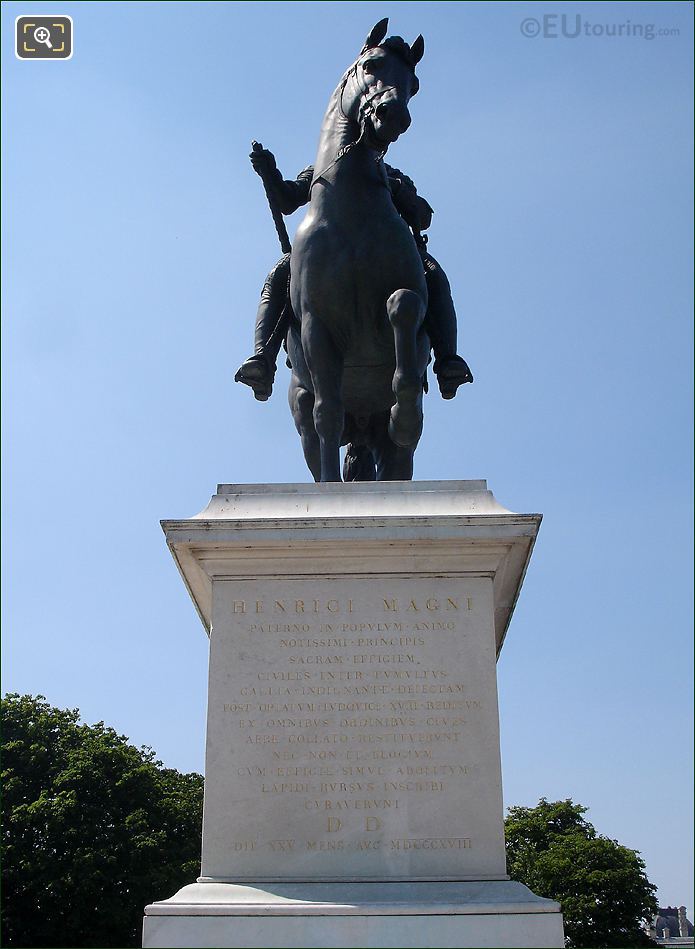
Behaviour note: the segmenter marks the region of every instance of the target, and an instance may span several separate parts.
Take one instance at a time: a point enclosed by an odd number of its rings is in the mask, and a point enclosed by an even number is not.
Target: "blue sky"
[[[524,805],[568,796],[586,805],[598,830],[642,852],[662,900],[692,908],[691,414],[692,6],[687,3],[300,3],[62,3],[55,7],[3,3],[5,550],[4,690],[45,694],[54,705],[80,708],[86,721],[104,720],[182,771],[203,769],[207,641],[164,543],[158,519],[189,516],[203,508],[218,482],[307,481],[307,475],[284,395],[285,369],[270,403],[260,404],[232,376],[250,349],[258,292],[279,251],[261,185],[246,157],[253,137],[273,149],[287,177],[313,161],[321,117],[329,95],[375,21],[389,14],[392,32],[427,41],[411,128],[388,153],[436,209],[429,244],[449,274],[459,316],[461,348],[477,379],[449,403],[430,392],[414,476],[419,479],[486,478],[501,503],[517,512],[544,512],[543,526],[499,666],[505,802]],[[18,62],[11,47],[15,16],[58,13],[74,17],[74,57],[66,62]],[[647,24],[677,35],[525,37],[521,21],[564,12],[591,25]]]

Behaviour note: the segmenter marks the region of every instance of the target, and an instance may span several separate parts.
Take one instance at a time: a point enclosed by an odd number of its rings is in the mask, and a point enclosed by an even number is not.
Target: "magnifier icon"
[[[45,26],[40,26],[35,29],[34,36],[35,41],[45,44],[49,49],[53,48],[50,38],[50,31]]]

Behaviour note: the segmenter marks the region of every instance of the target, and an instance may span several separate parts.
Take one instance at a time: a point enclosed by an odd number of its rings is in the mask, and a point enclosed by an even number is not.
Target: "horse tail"
[[[348,443],[343,465],[343,482],[360,481],[376,481],[376,468],[372,453],[367,446]]]

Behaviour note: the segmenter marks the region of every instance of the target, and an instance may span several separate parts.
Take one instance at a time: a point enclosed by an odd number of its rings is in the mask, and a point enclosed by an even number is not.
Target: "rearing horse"
[[[330,100],[323,121],[308,210],[297,231],[291,255],[290,299],[296,319],[287,338],[291,365],[290,404],[308,465],[316,481],[341,481],[339,451],[347,436],[371,456],[365,477],[381,480],[409,480],[412,476],[414,450],[421,436],[423,380],[431,347],[422,326],[427,306],[427,292],[422,261],[411,232],[393,204],[382,158],[387,149],[410,125],[409,100],[419,89],[415,69],[425,50],[421,35],[410,46],[399,37],[384,39],[389,21],[385,18],[373,28],[357,60],[346,72]]]

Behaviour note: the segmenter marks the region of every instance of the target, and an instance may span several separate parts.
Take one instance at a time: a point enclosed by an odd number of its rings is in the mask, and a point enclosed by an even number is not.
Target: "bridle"
[[[380,99],[387,93],[393,90],[395,86],[386,86],[368,95],[368,85],[358,77],[358,70],[364,51],[360,56],[346,72],[341,81],[338,101],[341,114],[348,122],[352,121],[345,111],[343,105],[343,97],[350,78],[354,78],[358,85],[361,101],[356,121],[360,130],[358,138],[339,149],[335,158],[318,174],[314,174],[310,187],[309,194],[317,181],[321,178],[355,147],[363,141],[367,132],[367,120],[375,111],[374,101]],[[376,163],[382,160],[387,151],[386,147],[381,151],[376,153],[375,158]]]
[[[361,62],[361,55],[346,73],[342,81],[339,100],[340,111],[344,118],[349,119],[343,108],[343,96],[348,82],[351,76],[353,76],[358,85],[361,99],[361,103],[357,118],[357,121],[361,129],[367,118],[375,112],[373,102],[395,88],[394,86],[387,86],[370,94],[367,94],[368,86],[364,81],[358,78],[358,68]]]

